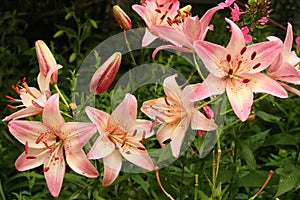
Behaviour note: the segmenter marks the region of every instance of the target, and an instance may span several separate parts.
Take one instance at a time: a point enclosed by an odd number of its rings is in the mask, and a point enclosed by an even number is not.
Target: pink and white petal
[[[170,143],[172,151],[172,155],[176,158],[178,158],[180,156],[180,152],[183,141],[186,135],[187,129],[189,128],[189,124],[190,122],[188,118],[185,118],[180,121],[180,122],[176,127],[175,132],[173,134],[172,141]]]
[[[14,119],[18,119],[37,115],[42,114],[43,110],[42,108],[38,108],[33,106],[29,106],[29,107],[21,109],[22,110],[17,111],[10,115],[5,117],[5,118],[2,120],[6,122],[11,120]]]
[[[174,135],[177,127],[179,125],[175,123],[163,123],[159,128],[156,133],[156,137],[161,146],[163,147],[165,146],[164,142],[167,140],[173,140]]]
[[[65,162],[63,154],[63,150],[61,147],[58,151],[57,156],[58,156],[55,160],[51,155],[51,153],[49,153],[45,160],[44,165],[44,174],[46,181],[47,185],[52,196],[57,197],[58,197],[61,189],[65,173]]]
[[[291,51],[293,43],[293,34],[292,25],[289,23],[288,23],[286,35],[283,46],[283,50],[282,52],[284,56],[288,55]]]
[[[274,61],[282,50],[282,43],[277,41],[265,41],[267,42],[262,42],[254,44],[251,45],[247,47],[247,49],[243,55],[245,58],[249,58],[249,62],[245,63],[245,66],[243,67],[244,71],[243,72],[253,73],[251,74],[257,73],[265,69],[274,62]],[[255,57],[252,60],[251,57]],[[254,54],[255,52],[255,56],[253,56]]]
[[[201,39],[204,40],[206,33],[208,29],[208,27],[213,16],[214,16],[215,12],[221,9],[223,9],[223,7],[221,6],[216,6],[212,8],[206,11],[206,12],[201,18],[199,22],[200,28],[199,26],[201,37]]]
[[[225,91],[225,85],[224,81],[220,78],[213,76],[215,75],[209,74],[205,80],[201,83],[190,85],[185,87],[184,91],[184,95],[189,96],[191,100],[192,101],[196,101],[201,100],[214,95],[218,95],[224,93]]]
[[[218,126],[212,120],[205,117],[201,112],[196,109],[194,109],[194,111],[192,115],[191,122],[191,129],[196,130],[200,130],[209,131],[217,129]]]
[[[227,48],[229,52],[233,55],[239,55],[242,48],[245,47],[245,41],[244,36],[241,30],[234,22],[227,18],[225,20],[230,24],[231,28],[231,32],[232,32],[230,40],[226,48]],[[223,55],[226,56],[227,54]]]
[[[33,104],[31,103],[35,98],[39,98],[41,96],[41,92],[37,89],[34,87],[29,87],[29,89],[32,94],[30,94],[24,89],[20,89],[20,97],[22,101],[23,105],[25,105],[27,107],[31,106]],[[34,97],[32,95],[33,93]]]
[[[166,103],[166,102],[165,98],[160,98],[156,99],[153,99],[143,102],[141,109],[142,112],[152,119],[157,119],[161,118],[162,119],[166,118],[165,114],[163,113],[168,110],[169,110],[169,106]]]
[[[248,83],[251,83],[253,90],[253,92],[262,93],[266,93],[282,98],[287,98],[288,96],[288,95],[284,88],[276,81],[266,75],[261,73],[256,73],[258,74],[253,74],[251,77],[251,81]]]
[[[130,130],[130,128],[134,126],[137,114],[137,101],[134,95],[127,93],[124,98],[124,99],[112,113],[111,116],[114,121],[121,129],[126,130]]]
[[[40,72],[37,78],[37,81],[41,92],[44,93],[51,90],[49,88],[50,81],[50,77],[51,79],[52,74],[57,73],[57,70],[62,68],[62,66],[60,65],[56,65],[52,67],[51,67],[48,72],[46,77],[44,77]]]
[[[227,55],[232,53],[233,52],[228,52],[228,50],[222,46],[212,43],[204,41],[196,41],[194,44],[194,48],[196,52],[203,62],[205,66],[211,74],[217,77],[221,78],[227,75],[226,71],[228,71],[227,67],[229,66],[225,65],[220,64],[227,60],[226,59]]]
[[[77,173],[85,176],[90,178],[94,178],[98,176],[99,174],[95,167],[92,164],[88,159],[82,149],[75,151],[65,151],[66,153],[66,159],[67,163],[71,169]]]
[[[42,116],[42,120],[45,125],[53,128],[57,130],[58,130],[61,125],[65,123],[64,119],[61,114],[59,108],[59,94],[54,94],[48,99],[47,103],[44,108]]]
[[[97,131],[97,128],[95,124],[82,122],[68,122],[64,124],[63,124],[60,130],[59,134],[60,138],[64,139],[67,144],[68,142],[68,148],[76,150],[81,149],[92,137]]]
[[[141,140],[144,138],[148,138],[155,134],[153,128],[153,123],[150,121],[149,120],[137,119],[135,124],[127,135],[127,136],[136,138],[136,139],[140,141]]]
[[[140,17],[144,19],[145,17],[146,8],[144,6],[135,4],[133,6],[132,4],[132,8],[136,13],[137,11],[137,13]]]
[[[161,50],[167,49],[176,50],[183,52],[189,53],[193,53],[194,52],[190,49],[185,47],[181,47],[172,45],[162,45],[158,47],[153,51],[152,56],[152,58],[155,59],[156,54]]]
[[[276,70],[277,71],[279,70],[281,65],[282,65],[283,60],[283,56],[281,52],[275,59],[272,64],[271,64],[267,70],[267,74],[274,74],[272,73],[276,74]]]
[[[192,48],[192,41],[189,40],[189,39],[183,32],[179,27],[173,27],[165,25],[155,25],[151,26],[151,31],[152,31],[161,39],[165,41],[167,41],[175,45],[176,46],[182,47],[183,46],[190,48]]]
[[[32,103],[35,107],[40,108],[44,108],[45,104],[46,106],[47,100],[47,93],[44,93],[40,95],[39,98],[36,99],[32,101]]]
[[[142,168],[149,170],[149,171],[154,170],[154,166],[153,162],[148,153],[145,147],[139,141],[134,138],[126,138],[128,139],[124,147],[124,151],[121,147],[119,150],[123,157],[132,163]]]
[[[85,110],[87,115],[88,115],[89,119],[95,124],[96,124],[99,132],[101,135],[107,128],[108,122],[110,118],[110,116],[109,114],[105,112],[92,107],[87,106]]]
[[[145,30],[145,33],[142,40],[142,47],[145,47],[151,44],[154,40],[158,38],[158,37],[152,34],[148,29],[147,27]]]
[[[290,64],[286,62],[283,62],[278,70],[271,74],[267,74],[271,77],[276,80],[280,80],[284,82],[295,83],[293,84],[298,84],[300,80],[300,75],[296,68],[294,67]]]
[[[98,159],[109,156],[115,149],[115,144],[113,143],[107,138],[103,136],[99,136],[94,143],[91,149],[87,155],[87,158],[92,159]]]
[[[240,81],[233,79],[235,80],[228,80],[227,83],[226,90],[228,98],[233,110],[237,116],[242,122],[246,121],[250,113],[253,101],[253,92],[251,86],[249,84],[252,80],[248,83],[243,83]]]
[[[280,83],[281,86],[287,90],[294,93],[299,96],[300,96],[300,91],[286,84],[282,83]]]
[[[19,156],[15,162],[15,166],[17,170],[22,171],[24,171],[35,168],[43,164],[45,156],[46,155],[41,152],[45,152],[46,154],[46,149],[40,149],[28,148],[28,151],[26,155],[26,152],[24,152]],[[28,156],[36,156],[34,155],[40,155],[35,158],[29,159]]]
[[[52,131],[42,123],[37,121],[14,120],[13,120],[8,123],[8,126],[9,130],[14,137],[20,142],[25,145],[26,145],[26,141],[28,146],[28,147],[35,148],[43,148],[46,146],[42,143],[38,143],[38,145],[36,142],[41,135],[44,134],[51,134]]]
[[[119,151],[118,150],[114,150],[109,156],[103,158],[104,166],[104,175],[102,183],[103,187],[104,186],[110,185],[117,177],[121,168],[122,164],[122,157]]]
[[[176,83],[176,78],[179,76],[176,74],[173,75],[165,78],[163,83],[164,91],[168,99],[171,99],[175,101],[176,102],[181,102],[182,96],[182,91],[180,87],[179,88],[177,81]]]

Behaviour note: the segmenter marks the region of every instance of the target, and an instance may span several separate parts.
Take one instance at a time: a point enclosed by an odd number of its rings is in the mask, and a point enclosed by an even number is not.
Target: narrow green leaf
[[[91,19],[89,19],[89,21],[93,28],[97,29],[98,27],[97,22],[95,20]]]
[[[63,36],[64,31],[62,30],[60,30],[56,32],[53,36],[53,38],[56,38],[61,36],[62,34]]]
[[[72,17],[73,13],[72,12],[68,12],[66,16],[65,15],[65,20],[68,20]]]
[[[279,181],[278,189],[275,196],[279,196],[291,190],[296,187],[297,183],[300,179],[300,172],[299,174],[300,169],[296,167],[294,167],[292,171],[290,173],[286,174],[282,174]]]
[[[71,63],[74,62],[77,56],[77,54],[75,52],[71,54],[69,58],[69,62]]]
[[[243,157],[247,164],[250,169],[250,170],[254,171],[256,168],[256,160],[254,155],[250,147],[244,142],[240,142],[239,144],[240,152],[240,156]]]
[[[267,122],[273,123],[277,122],[281,120],[281,117],[276,116],[265,112],[259,110],[259,111],[256,112],[256,116]]]

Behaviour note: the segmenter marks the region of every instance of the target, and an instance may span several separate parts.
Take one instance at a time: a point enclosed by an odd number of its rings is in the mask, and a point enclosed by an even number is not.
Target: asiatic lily
[[[79,122],[65,122],[59,110],[59,94],[55,94],[50,97],[44,108],[42,116],[42,122],[37,121],[15,120],[10,121],[8,125],[9,130],[14,137],[23,144],[25,145],[25,150],[17,159],[15,163],[16,168],[20,171],[24,171],[43,165],[44,175],[50,192],[54,197],[58,197],[62,186],[65,172],[65,155],[67,163],[72,170],[87,177],[93,178],[99,175],[97,171],[87,158],[82,148],[92,136],[96,133],[97,129],[95,125],[91,123]]]
[[[42,84],[39,80],[40,76],[40,73],[38,77],[39,91],[37,88],[33,87],[29,87],[25,81],[22,83],[19,81],[16,86],[13,86],[13,89],[17,92],[20,97],[20,99],[15,99],[10,97],[8,98],[16,102],[21,102],[22,104],[23,105],[15,106],[9,106],[14,108],[25,107],[20,110],[15,112],[10,115],[5,117],[2,121],[9,121],[13,119],[18,119],[31,116],[42,114],[44,108],[50,95],[51,95],[49,89],[50,78],[54,72],[63,67],[60,65],[56,65],[49,70],[45,79],[43,78]]]
[[[208,119],[199,111],[194,107],[194,103],[190,101],[191,94],[190,86],[186,86],[183,90],[179,87],[175,79],[177,76],[176,74],[166,78],[164,81],[163,85],[166,96],[161,98],[155,99],[150,100],[143,103],[141,109],[146,115],[162,124],[157,131],[156,135],[157,139],[162,147],[166,145],[163,143],[167,140],[170,140],[171,149],[174,157],[178,158],[180,154],[181,146],[185,137],[187,131],[190,125],[192,130],[205,130],[207,131],[214,130],[218,127],[213,121]]]
[[[210,96],[224,93],[225,91],[233,109],[238,118],[242,121],[246,121],[250,113],[251,107],[253,103],[253,93],[267,93],[278,97],[285,98],[288,96],[286,92],[279,83],[260,72],[269,66],[279,54],[282,48],[282,44],[277,41],[270,41],[262,42],[246,46],[243,34],[237,25],[229,19],[225,20],[230,24],[232,32],[230,40],[226,48],[216,44],[204,41],[199,41],[195,42],[194,47],[197,53],[210,73],[204,81],[205,82],[199,84],[195,88],[193,100],[196,101]]]
[[[104,175],[102,185],[106,186],[112,183],[117,177],[122,165],[122,156],[130,162],[138,166],[147,170],[154,170],[154,165],[146,149],[140,141],[154,134],[151,121],[146,120],[136,119],[137,113],[137,102],[135,97],[130,94],[126,94],[124,99],[112,113],[111,115],[95,108],[90,107],[86,107],[86,113],[92,122],[97,125],[99,135],[92,147],[87,156],[90,159],[98,159],[103,158],[104,168]]]
[[[180,12],[180,4],[178,0],[146,0],[142,5],[138,5],[136,4],[132,6],[132,8],[144,21],[147,27],[144,37],[143,36],[142,46],[147,46],[157,38],[156,32],[152,30],[152,26],[155,25],[163,25],[172,26],[178,17],[180,17],[178,13],[182,13],[180,15],[184,15],[185,14]]]
[[[286,82],[295,84],[299,85],[300,83],[300,70],[299,72],[300,59],[292,49],[293,41],[293,33],[292,26],[289,22],[288,24],[287,31],[285,39],[283,44],[283,48],[282,51],[277,58],[268,69],[267,74],[268,75],[272,78],[281,82],[278,82],[286,89],[300,96],[300,91],[294,88],[289,86],[282,82]],[[271,37],[268,37],[269,40],[282,41],[278,38],[274,37],[269,36]]]
[[[106,60],[96,71],[91,79],[90,84],[90,92],[96,95],[100,94],[101,93],[107,89],[112,83],[119,69],[121,63],[122,55],[120,52],[116,52]]]
[[[209,24],[212,18],[216,11],[224,8],[220,6],[217,6],[210,9],[200,18],[200,20],[198,16],[190,17],[192,16],[185,17],[182,23],[178,24],[178,26],[157,25],[153,25],[151,29],[158,35],[158,37],[173,44],[174,45],[163,45],[155,49],[153,53],[153,57],[155,57],[156,53],[161,50],[166,48],[183,51],[184,52],[193,52],[194,47],[193,44],[196,41],[201,40],[201,41],[205,39],[207,33],[210,28]]]

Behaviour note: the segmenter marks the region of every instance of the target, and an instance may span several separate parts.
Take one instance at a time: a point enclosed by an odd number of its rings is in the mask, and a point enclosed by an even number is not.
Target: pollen
[[[247,49],[246,45],[245,47],[242,48],[240,52],[240,55],[243,55]]]
[[[253,59],[255,58],[257,54],[255,50],[251,55],[251,60],[255,60]]]
[[[253,65],[253,69],[256,69],[261,66],[261,63],[257,63],[254,67]]]
[[[231,55],[229,54],[227,54],[226,58],[227,62],[230,62],[231,60]]]

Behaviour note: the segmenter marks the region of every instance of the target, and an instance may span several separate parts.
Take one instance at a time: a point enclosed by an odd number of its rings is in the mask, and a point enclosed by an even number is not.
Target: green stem
[[[69,107],[69,105],[64,96],[61,92],[60,89],[59,89],[57,84],[54,84],[53,86],[55,89],[59,94],[62,100],[67,107],[68,109]]]
[[[200,67],[197,62],[197,60],[194,52],[193,54],[194,64],[195,64],[197,72],[198,72],[198,74],[203,81],[205,79],[200,69]]]
[[[180,199],[182,199],[182,192],[183,186],[184,174],[184,170],[185,164],[183,160],[182,162],[182,168],[181,175],[180,190]]]
[[[80,106],[80,110],[77,112],[76,113],[77,118],[78,117],[77,114],[79,113],[80,114],[86,106],[91,98],[95,96],[92,92],[86,99],[84,103]]]
[[[127,35],[125,30],[124,32],[124,36],[127,48],[128,48],[130,56],[131,56],[132,61],[135,67],[136,66],[137,66],[136,62],[133,55],[130,45],[130,43],[128,41]]]
[[[197,174],[195,174],[195,189],[194,196],[194,200],[197,200],[198,188],[198,179],[199,175]]]

